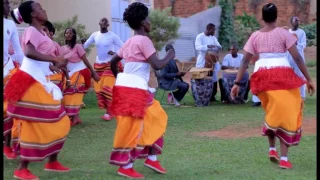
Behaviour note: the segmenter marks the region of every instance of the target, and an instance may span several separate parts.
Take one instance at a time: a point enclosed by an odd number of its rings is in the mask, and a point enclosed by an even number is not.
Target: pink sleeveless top
[[[58,54],[57,50],[58,51],[54,42],[48,37],[44,31],[39,31],[35,28],[31,26],[29,26],[24,32],[24,33],[21,39],[21,46],[23,51],[28,42],[32,44],[38,52],[39,52],[46,55],[50,55],[56,57],[57,53]]]
[[[86,53],[82,45],[78,44],[76,44],[72,50],[68,45],[65,45],[61,47],[61,52],[62,54],[66,54],[65,57],[66,58],[68,59],[68,62],[75,63],[79,62],[83,59],[81,59]]]
[[[257,31],[252,34],[247,42],[244,47],[244,50],[253,55],[261,53],[284,53],[295,44],[296,40],[296,38],[288,31],[282,28],[276,27],[278,28],[273,29],[272,31],[266,32]]]

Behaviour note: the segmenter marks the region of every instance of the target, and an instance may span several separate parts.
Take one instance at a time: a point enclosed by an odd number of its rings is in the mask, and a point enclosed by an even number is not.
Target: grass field
[[[289,158],[295,168],[288,170],[280,170],[277,165],[271,163],[267,157],[268,149],[267,139],[260,136],[259,126],[262,126],[264,111],[260,108],[251,107],[251,103],[243,105],[223,105],[219,103],[215,103],[207,107],[200,108],[192,107],[183,107],[179,108],[169,107],[164,107],[169,116],[168,124],[163,155],[159,156],[159,160],[168,171],[167,175],[159,175],[144,167],[142,160],[137,160],[135,166],[136,170],[144,174],[147,179],[192,180],[208,180],[215,179],[236,180],[240,179],[251,180],[281,180],[309,180],[316,179],[316,134],[304,135],[299,146],[290,149]],[[64,174],[43,172],[44,162],[30,164],[30,170],[44,180],[111,180],[124,179],[116,175],[117,168],[108,164],[109,155],[111,151],[115,126],[115,121],[107,122],[99,120],[104,111],[97,109],[95,95],[91,92],[86,95],[84,100],[88,108],[81,110],[83,124],[72,128],[64,148],[60,154],[60,161],[70,167],[72,171]],[[234,128],[229,133],[229,138],[217,137],[204,137],[196,134],[202,132],[217,131],[229,127],[235,124],[241,125],[239,129]],[[308,119],[316,116],[316,96],[306,98],[304,116]],[[4,160],[4,180],[12,179],[13,170],[17,167],[18,161]],[[188,94],[184,102],[188,105],[193,106],[193,98]],[[246,138],[237,138],[237,132],[248,133]],[[251,136],[249,132],[253,129],[259,129],[256,134]],[[315,68],[311,68],[311,75],[315,75]],[[161,90],[158,96],[162,94]]]

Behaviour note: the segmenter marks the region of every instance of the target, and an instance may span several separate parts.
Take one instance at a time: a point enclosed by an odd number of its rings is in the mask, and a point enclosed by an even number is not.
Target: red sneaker
[[[144,164],[144,166],[148,167],[157,172],[161,174],[163,174],[167,173],[167,170],[162,167],[159,161],[152,161],[147,158]]]
[[[141,174],[140,174],[133,169],[134,168],[125,169],[121,167],[118,170],[117,174],[124,177],[135,179],[144,179],[144,176]]]
[[[45,171],[60,172],[67,172],[71,170],[69,169],[71,168],[65,167],[62,165],[57,161],[53,162],[45,164],[45,169],[44,169]]]
[[[292,167],[292,165],[290,161],[287,161],[281,160],[279,164],[279,167],[283,169],[291,169]]]
[[[103,114],[105,115],[101,116],[101,120],[102,119],[106,121],[108,121],[112,120],[112,116],[111,116],[107,114]]]
[[[4,153],[4,154],[8,160],[12,160],[17,158],[17,156],[13,151],[11,147],[4,147],[3,151]]]
[[[20,180],[39,180],[39,178],[31,173],[28,169],[24,169],[20,170],[16,170],[14,171],[14,175],[13,177]]]
[[[270,151],[269,152],[269,157],[270,161],[277,163],[279,161],[279,157],[277,151],[273,150],[272,150]]]

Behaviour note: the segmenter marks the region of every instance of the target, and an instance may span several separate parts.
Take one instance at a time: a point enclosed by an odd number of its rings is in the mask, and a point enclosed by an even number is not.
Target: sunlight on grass
[[[166,106],[165,109],[169,117],[163,154],[159,158],[164,167],[168,169],[168,174],[164,175],[159,175],[144,167],[142,160],[137,160],[135,166],[136,170],[144,174],[147,179],[160,180],[164,179],[177,180],[203,180],[220,179],[224,180],[239,179],[253,180],[262,179],[291,179],[304,180],[316,179],[316,135],[304,135],[299,146],[291,148],[289,157],[295,169],[290,170],[280,170],[276,164],[270,163],[267,157],[268,149],[267,139],[258,135],[254,137],[235,139],[222,139],[210,137],[200,137],[195,135],[195,133],[212,131],[220,129],[236,124],[244,124],[244,131],[261,126],[263,122],[264,111],[260,108],[255,108],[251,106],[251,102],[241,105],[227,105],[216,102],[207,107],[193,107],[194,101],[190,93],[188,93],[183,101],[187,105],[192,107],[180,108],[176,108],[172,106]],[[61,162],[73,170],[67,173],[50,173],[43,170],[44,162],[30,164],[30,170],[44,180],[119,180],[124,179],[116,175],[117,167],[109,165],[108,160],[112,148],[114,132],[116,124],[114,120],[109,122],[102,121],[100,117],[105,111],[98,109],[96,98],[94,92],[89,92],[84,99],[87,108],[81,110],[81,116],[83,124],[72,128],[64,147],[59,157]],[[316,97],[308,97],[305,103],[304,114],[305,117],[316,117]],[[4,179],[8,180],[12,179],[13,171],[18,165],[17,161],[4,160]],[[316,73],[315,68],[310,68],[310,72],[314,78]],[[157,99],[160,99],[162,93],[160,90],[157,95]]]

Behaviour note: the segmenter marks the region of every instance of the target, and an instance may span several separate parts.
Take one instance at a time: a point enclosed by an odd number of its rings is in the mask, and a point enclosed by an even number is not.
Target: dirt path
[[[214,131],[208,132],[200,132],[195,134],[196,136],[209,137],[216,137],[222,139],[239,139],[253,137],[257,137],[261,136],[262,130],[262,125],[259,127],[249,127],[248,125],[244,124],[235,124],[237,125],[232,125],[225,128]],[[316,118],[314,117],[306,117],[308,118],[304,118],[302,128],[303,135],[315,135],[316,133]]]

